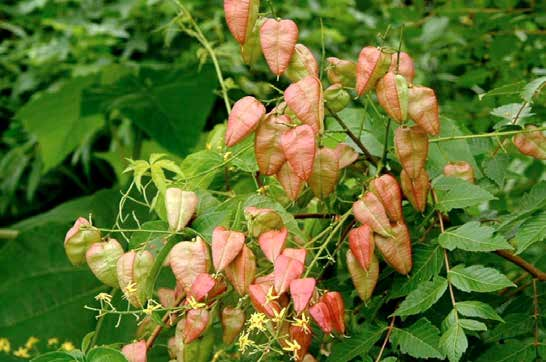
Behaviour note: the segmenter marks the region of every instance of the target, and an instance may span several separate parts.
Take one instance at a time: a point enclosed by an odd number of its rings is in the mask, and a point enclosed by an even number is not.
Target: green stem
[[[400,37],[399,44],[397,52],[397,56],[396,73],[400,72],[399,71],[400,55],[401,49],[403,36],[404,24],[402,24],[400,30]]]
[[[459,136],[441,137],[437,138],[429,139],[429,143],[443,142],[448,141],[467,139],[478,138],[485,138],[502,136],[506,136],[518,134],[527,133],[546,130],[546,126],[541,127],[534,129],[526,129],[511,131],[498,132],[494,132],[472,135],[463,135]]]
[[[387,153],[388,155],[388,137],[390,129],[391,122],[391,118],[388,118],[385,134],[384,141],[384,148],[382,157],[381,162],[382,167],[384,167],[386,163]]]
[[[19,231],[18,230],[6,229],[0,229],[0,239],[14,239],[19,235]]]

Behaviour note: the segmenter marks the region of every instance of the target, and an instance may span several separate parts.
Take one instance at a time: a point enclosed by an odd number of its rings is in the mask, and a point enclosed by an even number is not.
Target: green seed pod
[[[245,208],[244,212],[248,225],[248,229],[250,234],[255,237],[259,237],[261,234],[270,230],[280,230],[285,226],[281,217],[275,210],[271,209],[263,209],[257,208],[253,206],[248,206],[250,207]]]
[[[343,89],[343,86],[339,83],[329,86],[324,92],[324,98],[326,102],[327,107],[334,112],[339,112],[345,108],[351,101],[349,93]]]
[[[355,62],[347,60],[339,59],[334,57],[330,57],[326,59],[328,63],[327,74],[328,80],[333,84],[337,83],[341,83],[345,87],[355,88],[356,79],[356,72],[357,66]]]
[[[117,263],[117,273],[119,285],[128,301],[134,306],[138,308],[142,308],[147,300],[146,289],[146,280],[154,262],[154,256],[147,250],[137,251],[131,250],[120,257]]]
[[[348,269],[355,287],[359,296],[364,302],[368,301],[371,297],[379,277],[379,263],[377,257],[372,254],[371,258],[371,262],[368,267],[368,269],[364,269],[359,263],[351,250],[347,250],[346,260]]]
[[[122,247],[116,239],[108,239],[107,241],[93,244],[86,252],[86,261],[94,275],[103,283],[107,285],[115,288],[119,287],[117,276],[117,265],[118,259],[122,256],[124,252]]]
[[[65,251],[70,262],[76,266],[84,264],[87,250],[92,244],[100,242],[101,238],[100,231],[92,226],[89,221],[80,216],[66,234],[64,243]]]
[[[229,345],[233,343],[243,329],[246,317],[243,309],[232,307],[227,306],[222,310],[221,315],[221,321],[223,329],[223,340],[225,344]]]

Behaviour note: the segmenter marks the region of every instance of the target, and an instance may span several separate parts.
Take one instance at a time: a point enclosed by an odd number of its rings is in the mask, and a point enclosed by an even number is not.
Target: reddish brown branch
[[[162,324],[158,325],[153,331],[149,338],[147,339],[146,344],[146,350],[150,350],[160,333],[161,333],[163,324],[167,324],[172,315],[172,313],[168,311],[167,311],[163,317],[162,320]],[[175,301],[173,307],[177,307],[181,304],[185,297],[185,296],[183,292]]]
[[[391,320],[391,322],[387,329],[387,333],[379,353],[375,361],[375,362],[379,362],[385,349],[387,343],[393,330],[396,317],[397,316],[393,316]]]
[[[523,269],[536,278],[542,281],[546,281],[546,273],[542,271],[533,265],[522,258],[513,254],[513,253],[507,250],[496,250],[496,254],[513,263]]]
[[[325,213],[327,214],[319,213],[302,213],[300,214],[295,214],[294,217],[296,219],[307,219],[312,218],[327,219],[338,216],[337,214],[331,213]]]

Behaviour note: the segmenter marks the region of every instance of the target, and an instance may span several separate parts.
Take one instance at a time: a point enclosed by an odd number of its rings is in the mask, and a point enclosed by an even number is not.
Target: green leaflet
[[[468,251],[492,251],[502,249],[512,249],[512,247],[501,235],[493,235],[496,230],[488,226],[482,226],[479,222],[473,221],[456,228],[452,228],[447,230],[439,236],[438,240],[439,244],[448,249],[453,250],[456,248]]]
[[[328,359],[329,362],[344,362],[349,361],[358,356],[365,356],[377,341],[379,340],[386,328],[385,326],[380,328],[367,324],[361,327],[362,332],[351,336],[351,338],[339,341],[333,346],[331,354]]]
[[[486,319],[496,320],[501,322],[505,322],[504,321],[491,306],[482,302],[476,301],[466,301],[462,302],[456,302],[456,310],[461,314],[468,317],[476,317]]]
[[[449,271],[448,276],[449,281],[458,289],[467,292],[490,292],[509,287],[514,287],[515,285],[504,275],[495,269],[486,267],[479,265],[475,265],[468,267],[464,267],[464,265],[457,265]]]
[[[407,316],[417,314],[425,311],[431,307],[444,293],[448,285],[446,279],[439,276],[434,279],[435,280],[421,283],[415,290],[408,294],[408,295],[395,312],[394,315],[399,316]]]
[[[456,362],[460,360],[463,354],[468,347],[468,341],[463,329],[461,325],[456,323],[450,326],[442,335],[439,343],[442,350],[446,355],[450,362]]]
[[[495,197],[487,191],[478,186],[457,178],[440,176],[432,182],[433,189],[437,192],[438,201],[436,208],[440,211],[445,213],[455,208],[460,209],[481,204],[481,203],[495,199]]]
[[[416,358],[437,358],[441,359],[445,357],[439,348],[440,332],[437,327],[430,323],[429,319],[423,318],[408,327],[403,329],[399,328],[394,328],[391,337],[391,343],[401,349],[401,352]]]

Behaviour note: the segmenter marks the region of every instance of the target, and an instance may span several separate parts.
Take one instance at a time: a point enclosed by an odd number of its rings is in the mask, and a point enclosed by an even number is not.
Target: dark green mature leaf
[[[443,212],[447,212],[455,208],[461,209],[464,208],[477,205],[487,201],[495,199],[495,197],[487,191],[476,185],[467,182],[458,178],[441,176],[433,181],[433,187],[437,194],[438,200],[437,209]]]
[[[468,317],[476,317],[486,319],[496,320],[501,322],[505,322],[504,321],[491,306],[482,302],[476,301],[466,301],[462,302],[456,302],[456,310],[461,314]]]
[[[58,164],[84,140],[92,135],[101,128],[104,122],[102,115],[98,113],[99,109],[93,109],[86,112],[81,112],[82,91],[93,82],[93,76],[84,78],[75,78],[67,82],[57,91],[50,93],[45,93],[29,102],[17,113],[16,117],[21,119],[26,129],[32,134],[36,136],[40,147],[40,151],[44,164],[43,172],[45,172]]]
[[[440,332],[437,327],[432,324],[426,318],[422,318],[407,328],[394,328],[391,335],[391,341],[393,345],[399,347],[402,353],[408,354],[413,357],[418,358],[445,358],[439,347]]]
[[[524,222],[519,228],[517,232],[513,241],[516,247],[516,254],[520,254],[528,248],[537,242],[544,240],[546,237],[546,211],[542,211],[542,212],[536,215],[531,217]]]
[[[502,289],[508,287],[515,287],[515,285],[504,275],[497,270],[492,268],[485,267],[481,265],[475,265],[465,268],[464,265],[457,265],[449,271],[448,276],[450,282],[458,289],[467,292],[490,292]]]
[[[127,358],[118,350],[106,347],[98,347],[91,349],[87,355],[87,362],[128,362]]]
[[[353,335],[349,338],[343,341],[340,341],[335,344],[332,349],[332,353],[327,360],[330,362],[344,362],[349,361],[358,356],[365,356],[377,341],[379,340],[386,328],[380,328],[370,325],[365,325],[361,327],[362,332]]]
[[[499,187],[503,186],[506,175],[506,171],[509,165],[510,161],[509,156],[503,153],[499,153],[493,157],[487,158],[482,162],[482,166],[484,170],[485,175],[490,179],[494,181]]]
[[[521,220],[529,216],[538,210],[541,210],[546,207],[546,181],[541,181],[533,186],[530,191],[522,196],[520,200],[515,203],[519,212],[511,214],[503,220],[501,224],[498,226],[498,230],[505,232],[509,231]]]
[[[504,316],[505,323],[497,325],[494,329],[488,331],[485,335],[484,341],[488,343],[524,335],[528,335],[534,328],[534,320],[532,315],[523,313],[515,313]]]
[[[213,68],[205,66],[198,72],[196,67],[190,70],[171,67],[161,69],[141,67],[136,74],[127,74],[111,84],[104,84],[86,92],[85,96],[90,98],[93,105],[99,104],[104,108],[118,110],[136,124],[161,145],[177,155],[185,155],[198,141],[215,98],[214,92],[217,82]]]
[[[439,244],[448,249],[453,250],[456,248],[469,251],[492,251],[502,249],[512,249],[512,247],[501,235],[493,235],[496,230],[488,226],[482,226],[479,222],[473,221],[456,228],[452,228],[447,230],[438,237]]]
[[[529,362],[537,360],[534,346],[530,343],[526,343],[516,340],[508,340],[503,343],[496,343],[484,353],[480,355],[476,362],[511,362],[515,361],[522,362]]]
[[[389,296],[391,299],[401,297],[406,295],[415,289],[421,283],[429,280],[438,275],[444,265],[442,249],[438,244],[433,242],[432,244],[417,244],[413,249],[413,266],[410,276],[401,276],[397,278],[392,288]]]
[[[444,332],[440,339],[440,347],[445,354],[448,358],[450,362],[454,362],[459,361],[462,355],[468,347],[468,341],[463,329],[461,325],[457,323],[454,323]]]
[[[421,283],[415,290],[408,294],[405,300],[400,305],[393,315],[399,316],[408,316],[423,312],[430,308],[433,304],[437,302],[444,293],[448,285],[446,279],[438,276],[434,280]]]

